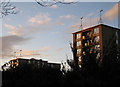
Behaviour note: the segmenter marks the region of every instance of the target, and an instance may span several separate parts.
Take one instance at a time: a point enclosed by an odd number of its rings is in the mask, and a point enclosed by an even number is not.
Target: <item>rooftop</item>
[[[120,31],[120,29],[115,27],[104,24],[100,24],[92,26],[91,27],[80,30],[72,33],[72,34],[79,33],[85,31],[89,29],[92,29],[99,26],[104,26],[116,29],[119,29]]]

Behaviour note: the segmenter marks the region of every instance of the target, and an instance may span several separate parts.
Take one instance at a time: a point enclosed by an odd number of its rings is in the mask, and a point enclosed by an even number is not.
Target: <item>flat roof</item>
[[[105,26],[116,29],[120,30],[120,29],[115,27],[104,24],[97,24],[99,25],[95,25],[91,27],[81,30],[71,33],[73,34],[78,33],[86,30],[100,26]]]

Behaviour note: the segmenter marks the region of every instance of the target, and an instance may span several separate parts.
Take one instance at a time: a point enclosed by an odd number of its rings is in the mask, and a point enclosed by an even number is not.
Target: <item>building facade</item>
[[[23,67],[27,65],[27,66],[31,66],[30,67],[35,69],[36,67],[36,69],[43,68],[51,68],[60,70],[60,64],[58,63],[50,63],[47,61],[41,60],[43,59],[36,59],[32,58],[30,59],[16,58],[17,59],[10,60],[10,68],[13,69],[17,68],[18,67]]]
[[[114,58],[119,58],[120,54],[119,56],[120,48],[120,29],[112,27],[107,25],[101,24],[95,26],[79,31],[73,33],[73,47],[74,51],[73,53],[74,63],[75,67],[77,65],[79,65],[79,67],[82,67],[82,65],[84,62],[83,60],[87,61],[87,59],[85,60],[84,56],[85,56],[89,55],[88,56],[92,54],[96,54],[95,61],[99,63],[97,64],[102,64],[106,58],[105,57],[110,55],[116,57]]]

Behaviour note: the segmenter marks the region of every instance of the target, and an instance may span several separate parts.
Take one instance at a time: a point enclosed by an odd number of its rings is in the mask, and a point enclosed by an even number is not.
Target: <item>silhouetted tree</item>
[[[35,0],[39,5],[44,7],[48,7],[58,4],[69,4],[76,3],[76,0],[72,1],[67,0],[69,1],[63,0],[49,0],[51,1],[47,0]]]
[[[75,57],[76,53],[75,51],[76,51],[74,47],[73,49],[73,46],[71,42],[69,42],[73,55],[74,59],[74,69],[77,70],[79,69],[78,62],[78,57],[76,55]]]
[[[18,12],[18,11],[15,6],[12,6],[11,2],[10,4],[10,0],[6,1],[6,0],[2,1],[0,3],[0,17],[2,17],[6,16],[10,14],[17,14]]]

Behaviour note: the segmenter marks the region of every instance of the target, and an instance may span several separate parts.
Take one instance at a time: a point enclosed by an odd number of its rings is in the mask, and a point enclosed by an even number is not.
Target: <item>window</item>
[[[100,45],[95,45],[94,49],[96,50],[94,51],[99,51],[100,49]]]
[[[81,41],[78,41],[77,44],[77,46],[81,46]]]
[[[77,49],[77,54],[81,54],[81,49]]]
[[[82,36],[82,39],[85,39],[85,36]]]
[[[18,66],[18,63],[15,65]]]
[[[85,51],[83,51],[83,55],[85,55]]]
[[[100,37],[98,36],[97,35],[94,39],[94,43],[99,43]]]
[[[87,37],[91,37],[92,36],[92,32],[90,31],[87,32]]]
[[[94,34],[98,34],[99,32],[99,28],[95,28],[97,29],[94,29]]]
[[[85,46],[87,46],[87,43],[85,43]]]
[[[80,39],[81,37],[81,33],[78,33],[77,35],[77,39]]]
[[[87,45],[89,46],[90,45],[90,41],[88,39],[87,41]]]
[[[83,61],[81,60],[81,56],[79,56],[79,62]]]

